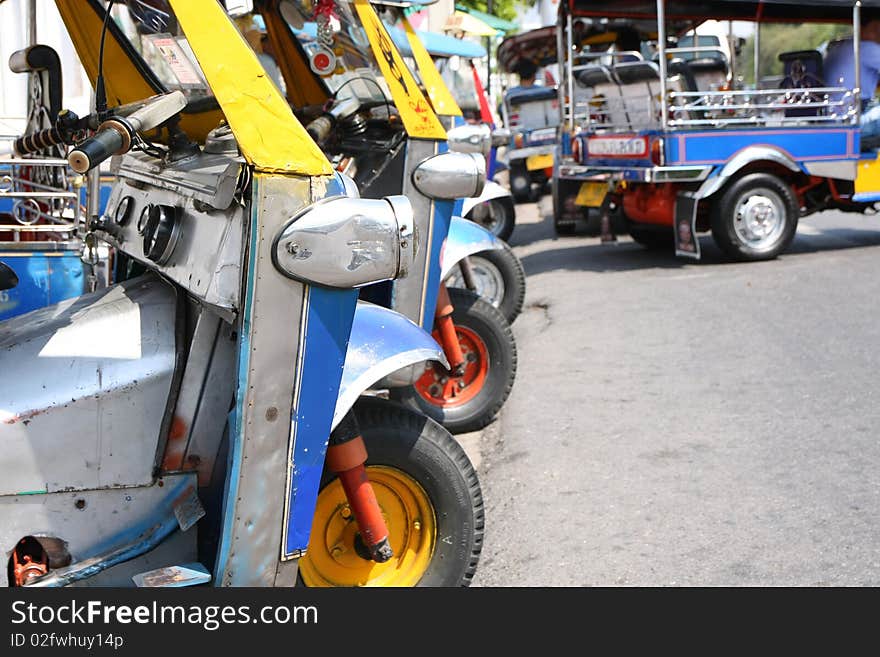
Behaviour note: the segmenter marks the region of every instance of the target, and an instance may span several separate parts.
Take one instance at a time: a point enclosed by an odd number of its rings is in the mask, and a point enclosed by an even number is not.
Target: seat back
[[[784,75],[779,87],[783,89],[804,89],[821,87],[825,86],[822,54],[815,50],[801,50],[781,53],[778,58],[784,65]],[[809,116],[817,116],[822,108],[812,107],[793,107],[785,111],[786,117]],[[818,96],[811,94],[797,97],[812,102],[819,101]]]
[[[784,65],[784,73],[780,88],[812,88],[824,86],[823,60],[820,52],[816,50],[802,50],[779,53],[779,59]]]

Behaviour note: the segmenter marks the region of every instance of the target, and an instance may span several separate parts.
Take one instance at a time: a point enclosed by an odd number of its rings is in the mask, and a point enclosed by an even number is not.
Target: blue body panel
[[[454,212],[454,205],[463,201],[435,200],[433,204],[434,219],[433,224],[433,239],[431,243],[431,251],[428,255],[427,272],[427,278],[425,291],[424,312],[421,321],[422,328],[430,332],[433,326],[439,289],[442,278],[442,262],[444,251],[447,247],[447,241]]]
[[[671,165],[683,165],[724,164],[739,152],[750,146],[770,146],[787,154],[797,163],[824,161],[856,161],[859,157],[859,140],[858,129],[854,127],[789,127],[779,128],[738,129],[668,133],[665,137],[666,164]]]
[[[308,290],[308,310],[302,342],[304,349],[301,360],[297,396],[293,419],[293,448],[290,478],[289,506],[284,557],[293,556],[307,547],[331,428],[331,422],[335,411],[357,300],[357,290],[335,290],[311,286]]]
[[[0,259],[16,272],[20,283],[13,289],[0,292],[0,320],[4,320],[33,310],[78,296],[85,292],[85,275],[79,249],[60,251],[3,251],[0,246]]]

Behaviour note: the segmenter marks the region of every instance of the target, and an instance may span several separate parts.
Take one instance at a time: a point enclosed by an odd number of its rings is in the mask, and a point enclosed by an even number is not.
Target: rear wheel
[[[521,312],[524,302],[526,286],[525,273],[520,260],[509,246],[504,244],[502,248],[484,251],[468,256],[473,276],[475,288],[473,291],[500,311],[511,325]],[[448,287],[466,289],[460,266],[454,268],[445,281]]]
[[[763,173],[755,173],[746,175],[732,183],[713,204],[711,221],[713,237],[719,247],[729,256],[737,260],[746,261],[765,260],[775,258],[790,245],[796,232],[798,220],[798,208],[795,196],[791,188],[786,182],[774,175]]]
[[[468,214],[466,218],[482,226],[497,237],[506,241],[514,231],[516,214],[513,197],[498,197],[476,205]]]
[[[423,375],[411,386],[390,390],[393,397],[434,419],[453,433],[461,433],[480,429],[493,420],[509,395],[515,379],[517,360],[516,346],[509,323],[498,310],[469,290],[450,288],[448,292],[454,308],[452,318],[465,360],[465,371],[461,377],[453,377],[440,363],[428,362]],[[434,337],[440,342],[439,331],[434,331]]]
[[[484,508],[477,474],[463,449],[447,431],[428,418],[411,410],[381,399],[362,398],[354,407],[368,455],[366,470],[389,531],[389,540],[395,556],[381,565],[365,557],[359,542],[357,528],[340,482],[333,473],[325,471],[316,507],[308,550],[299,563],[300,581],[309,586],[468,586],[474,576],[483,542]]]

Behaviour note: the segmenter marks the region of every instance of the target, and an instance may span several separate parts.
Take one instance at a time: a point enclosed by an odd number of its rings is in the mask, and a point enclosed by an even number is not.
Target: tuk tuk
[[[506,248],[491,232],[456,215],[455,208],[462,198],[478,197],[485,186],[485,153],[459,151],[438,112],[446,115],[457,109],[432,64],[430,68],[437,77],[422,90],[393,41],[392,33],[372,8],[367,14],[359,4],[325,5],[333,8],[333,22],[321,27],[323,9],[307,0],[284,0],[280,3],[256,2],[255,9],[260,15],[289,91],[305,75],[313,85],[315,101],[288,96],[289,101],[337,170],[351,176],[365,198],[377,198],[387,194],[404,194],[413,204],[420,251],[408,279],[364,288],[361,298],[401,313],[436,337],[450,363],[431,361],[382,382],[392,398],[435,419],[454,433],[477,430],[493,420],[509,394],[516,372],[516,345],[507,319],[492,303],[466,288],[447,288],[445,277],[469,254]],[[458,181],[458,173],[470,170],[479,173],[479,181],[466,191]],[[479,150],[490,145],[488,128],[477,139]],[[316,62],[333,54],[333,66],[319,67]],[[447,185],[435,186],[434,171],[445,178]],[[449,103],[438,100],[444,92]],[[423,48],[413,30],[412,38]]]
[[[519,86],[507,89],[502,96],[501,111],[504,124],[511,132],[507,153],[511,192],[518,203],[539,200],[552,176],[554,153],[556,149],[557,129],[559,122],[559,93],[556,84],[534,84],[527,87]],[[501,70],[508,74],[521,73],[526,66],[532,71],[531,78],[540,69],[556,62],[556,29],[551,25],[507,38],[499,45],[498,60]]]
[[[821,0],[751,2],[727,0],[701,5],[696,16],[693,4],[674,0],[622,1],[611,10],[591,0],[570,0],[559,5],[559,49],[564,99],[558,161],[554,173],[554,219],[561,233],[573,225],[572,213],[587,207],[603,216],[620,215],[634,240],[651,247],[675,247],[676,255],[700,258],[699,233],[710,231],[718,247],[733,260],[762,260],[776,257],[791,244],[800,217],[827,209],[870,213],[879,197],[876,150],[862,148],[859,124],[862,101],[874,91],[860,89],[860,66],[856,63],[852,87],[824,78],[822,53],[807,49],[779,54],[787,75],[778,85],[742,88],[729,82],[738,76],[725,68],[735,66],[717,45],[693,45],[693,38],[680,49],[675,40],[705,20],[748,21],[757,26],[770,22],[826,22],[852,25],[853,60],[859,63],[861,7],[878,6],[875,2]],[[630,61],[606,60],[583,45],[594,35],[609,31],[618,20],[638,26],[648,46]]]
[[[495,130],[496,123],[476,65],[477,61],[487,56],[486,49],[474,42],[444,34],[412,30],[433,60],[442,80],[461,112],[454,121],[456,125],[469,124],[484,124]],[[500,170],[497,146],[492,146],[487,158],[487,180],[481,195],[463,200],[456,213],[481,225],[502,240],[508,241],[515,228],[516,212],[513,196],[507,189],[495,181],[494,177]],[[413,58],[413,48],[405,30],[396,29],[392,34],[404,55],[409,55],[412,71],[420,77],[418,64]]]
[[[464,451],[446,430],[425,417],[384,399],[360,397],[377,379],[429,359],[446,361],[433,339],[420,328],[391,310],[357,301],[359,288],[408,275],[418,250],[412,204],[399,194],[364,200],[350,178],[334,170],[220,5],[212,0],[114,3],[112,16],[98,1],[57,0],[58,9],[95,86],[98,106],[75,135],[53,132],[57,126],[24,137],[31,143],[70,142],[66,163],[80,175],[112,157],[113,186],[106,212],[88,225],[90,235],[113,246],[117,262],[115,284],[0,324],[0,369],[13,375],[0,380],[0,435],[6,448],[0,456],[0,542],[9,558],[0,582],[13,586],[111,585],[116,586],[467,585],[474,574],[481,546],[483,511],[478,479]],[[478,175],[460,170],[449,192],[476,185]],[[0,287],[11,288],[18,277],[0,266]],[[361,12],[374,15],[365,0],[356,0]]]

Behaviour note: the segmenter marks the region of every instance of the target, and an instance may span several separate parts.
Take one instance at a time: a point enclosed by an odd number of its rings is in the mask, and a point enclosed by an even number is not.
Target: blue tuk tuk
[[[786,71],[782,80],[772,85],[732,85],[736,72],[710,70],[736,64],[718,57],[718,47],[688,45],[676,48],[676,39],[704,20],[750,21],[756,25],[773,22],[810,22],[852,24],[853,61],[860,62],[860,29],[863,7],[879,3],[848,0],[768,0],[763,2],[724,0],[698,6],[679,0],[620,0],[613,9],[593,0],[569,0],[560,5],[558,50],[563,79],[561,87],[562,122],[554,178],[554,216],[558,232],[566,232],[575,223],[572,214],[589,208],[603,216],[621,215],[633,239],[649,247],[674,245],[677,255],[700,258],[699,233],[709,231],[722,251],[734,260],[762,260],[776,257],[791,244],[800,217],[829,208],[859,212],[871,211],[880,197],[877,150],[862,148],[859,121],[862,101],[874,91],[860,89],[860,66],[855,65],[854,85],[824,78],[822,54],[813,49],[779,54]],[[590,48],[591,38],[624,22],[641,29],[645,45],[627,62]]]

